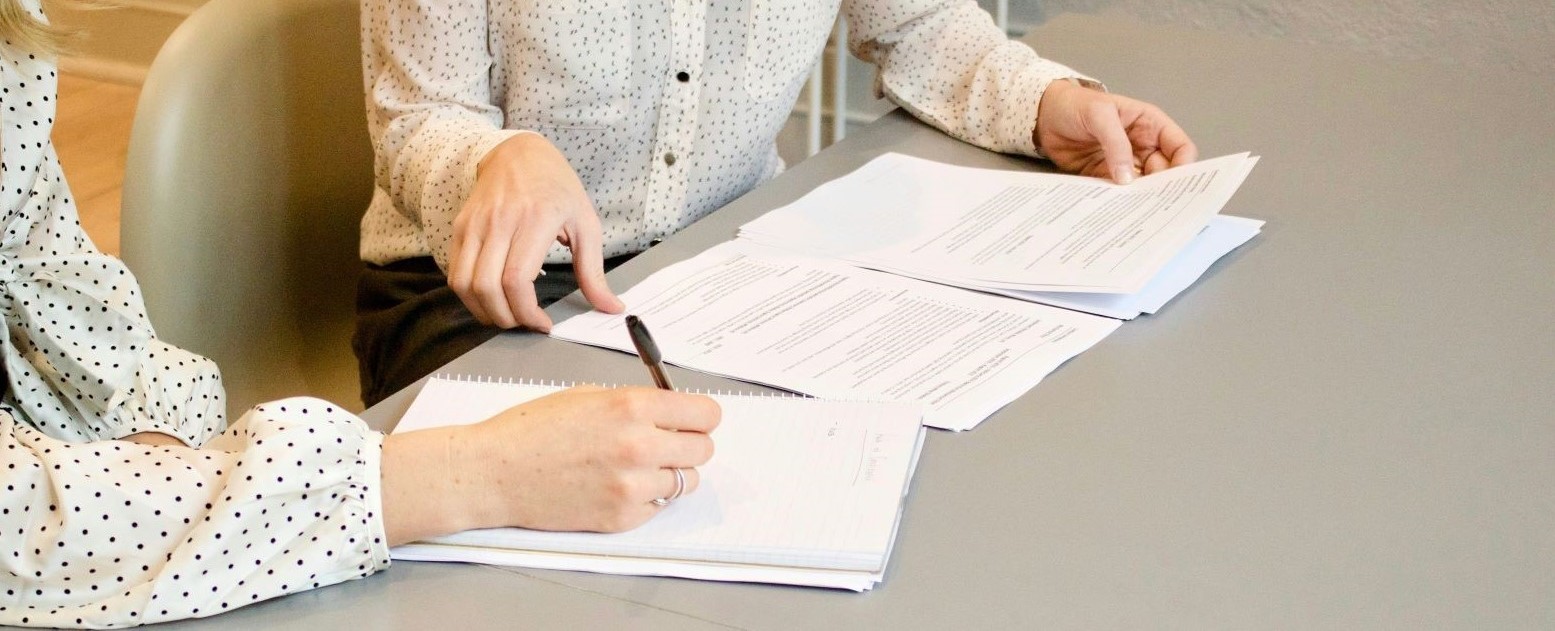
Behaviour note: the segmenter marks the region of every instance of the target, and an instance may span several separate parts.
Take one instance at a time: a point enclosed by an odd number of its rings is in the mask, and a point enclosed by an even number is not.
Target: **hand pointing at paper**
[[[594,307],[607,312],[619,312],[624,307],[607,285],[601,250],[601,227],[596,211],[582,183],[561,152],[539,134],[520,134],[495,147],[478,166],[474,188],[454,221],[447,284],[480,323],[506,329],[521,326],[546,332],[552,326],[533,285],[552,243],[559,242],[571,249],[579,288]]]
[[[1156,105],[1082,86],[1069,81],[1053,81],[1041,98],[1034,136],[1035,144],[1063,171],[1110,179],[1121,184],[1129,183],[1136,174],[1147,174],[1193,162],[1197,159],[1197,148],[1186,133]]]

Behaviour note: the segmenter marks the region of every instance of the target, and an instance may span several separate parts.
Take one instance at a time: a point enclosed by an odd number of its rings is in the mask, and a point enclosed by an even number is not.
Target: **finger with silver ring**
[[[687,469],[677,468],[671,468],[670,470],[674,475],[675,485],[672,492],[665,496],[651,500],[652,504],[661,507],[667,506],[675,500],[687,493],[689,489]],[[697,472],[692,468],[689,473],[694,476]]]

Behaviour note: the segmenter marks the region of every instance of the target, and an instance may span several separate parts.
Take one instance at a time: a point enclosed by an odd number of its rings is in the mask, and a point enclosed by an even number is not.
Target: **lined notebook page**
[[[509,528],[470,531],[429,541],[440,544],[551,552],[843,570],[874,571],[883,570],[922,433],[920,407],[897,403],[829,401],[782,396],[712,395],[723,409],[723,420],[713,434],[716,456],[702,468],[700,489],[674,502],[646,524],[625,534],[558,533]],[[559,386],[434,378],[429,381],[396,429],[396,433],[437,426],[479,422],[511,406],[560,390]]]

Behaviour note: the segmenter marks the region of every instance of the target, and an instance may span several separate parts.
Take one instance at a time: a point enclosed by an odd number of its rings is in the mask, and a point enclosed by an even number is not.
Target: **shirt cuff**
[[[537,132],[526,130],[497,129],[483,132],[475,132],[475,140],[462,155],[463,165],[450,165],[448,173],[455,178],[452,203],[443,202],[437,206],[442,214],[428,214],[425,210],[419,219],[421,236],[426,240],[426,245],[438,267],[447,273],[450,267],[452,228],[453,221],[473,192],[481,161],[500,144],[518,135]],[[423,204],[423,208],[433,208],[433,204]],[[459,159],[458,154],[452,154],[452,158]]]
[[[1044,159],[1049,158],[1036,144],[1036,126],[1042,97],[1054,81],[1072,80],[1083,86],[1106,92],[1108,88],[1104,84],[1088,76],[1077,72],[1061,64],[1043,59],[1037,62],[1020,79],[1021,84],[1015,93],[1019,95],[1012,107],[1021,108],[1027,113],[1026,125],[1015,127],[1014,131],[1020,137],[1008,139],[1012,146],[1018,147],[1020,153]]]
[[[389,565],[390,559],[382,501],[382,486],[381,466],[384,435],[375,431],[368,431],[362,449],[364,465],[363,484],[364,482],[363,498],[367,512],[367,533],[371,568],[375,570]]]

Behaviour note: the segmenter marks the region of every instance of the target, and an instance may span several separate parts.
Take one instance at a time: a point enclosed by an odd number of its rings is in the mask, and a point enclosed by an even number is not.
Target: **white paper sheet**
[[[799,200],[742,226],[739,236],[781,248],[932,281],[981,290],[1052,291],[1131,294],[1139,291],[1218,213],[1257,161],[1245,153],[1203,161],[1152,174],[1123,187],[1097,178],[959,167],[898,154],[881,155],[851,174],[820,187]]]
[[[858,592],[867,591],[883,580],[884,572],[835,571],[672,561],[581,555],[570,555],[513,550],[430,544],[409,544],[390,550],[395,560],[419,561],[462,562],[544,569],[582,571],[608,574],[646,576],[661,576],[720,581],[783,584],[851,590]]]
[[[946,287],[736,240],[721,244],[696,257],[661,270],[622,295],[629,313],[640,316],[652,331],[667,363],[826,398],[900,401],[925,405],[926,425],[953,430],[968,430],[1031,388],[1061,364],[1095,344],[1118,327],[1118,320]],[[632,352],[622,316],[590,311],[555,325],[552,337]]]
[[[1029,301],[1127,320],[1145,313],[1153,314],[1199,279],[1215,262],[1258,234],[1264,221],[1218,214],[1191,242],[1140,291],[1132,294],[1053,292],[1028,292],[996,289],[989,292]]]

